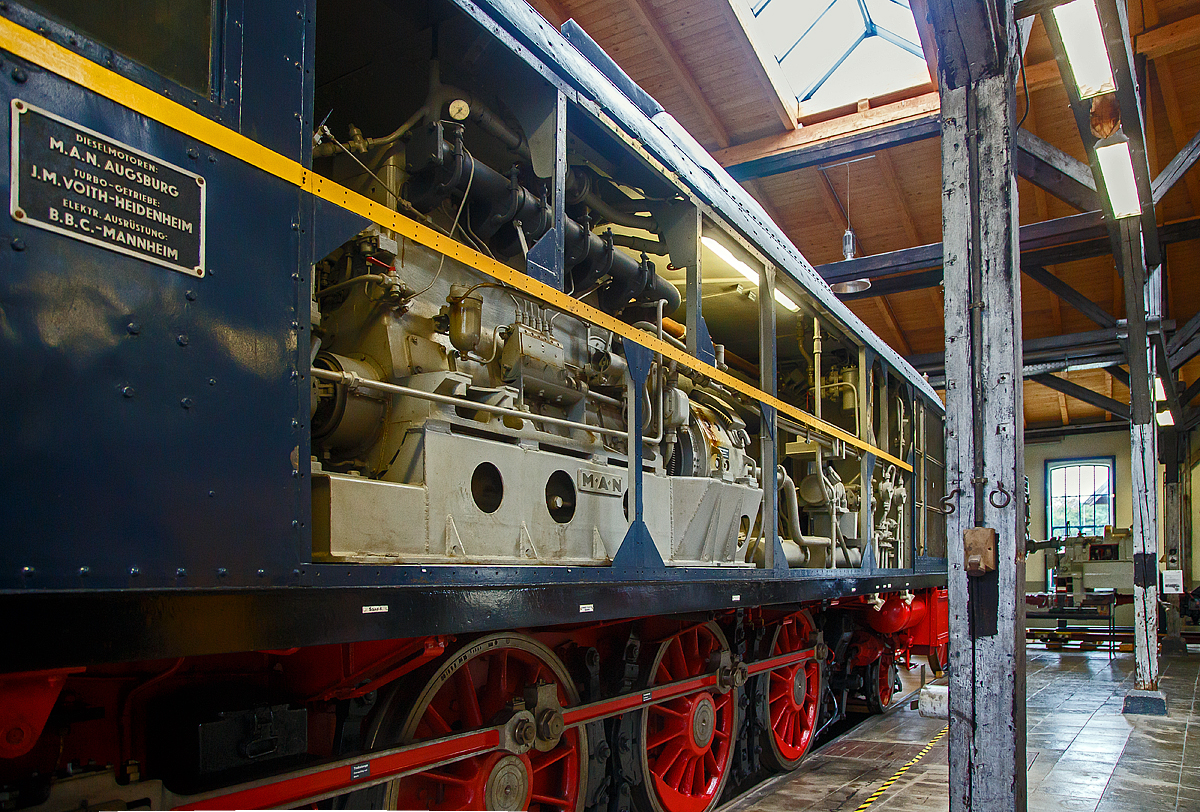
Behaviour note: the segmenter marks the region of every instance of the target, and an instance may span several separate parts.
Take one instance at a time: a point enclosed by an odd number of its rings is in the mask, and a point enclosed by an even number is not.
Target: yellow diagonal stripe
[[[863,812],[873,805],[900,777],[923,758],[941,738],[947,734],[949,730],[948,724],[913,758],[900,768],[890,777],[862,804],[854,812]]]
[[[558,309],[574,315],[654,351],[770,407],[804,425],[911,472],[912,466],[895,456],[776,397],[759,390],[669,344],[445,236],[347,188],[307,170],[301,164],[34,33],[7,19],[0,18],[0,47],[96,93],[324,199],[522,291]]]

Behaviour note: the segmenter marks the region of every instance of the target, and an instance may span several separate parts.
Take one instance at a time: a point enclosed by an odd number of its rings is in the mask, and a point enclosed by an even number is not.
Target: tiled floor
[[[1184,812],[1200,812],[1200,709],[1197,704],[1200,675],[1200,648],[1187,657],[1163,657],[1161,686],[1168,696],[1168,717],[1125,716],[1121,713],[1124,696],[1132,687],[1133,655],[1119,655],[1111,661],[1104,652],[1052,652],[1033,646],[1028,651],[1027,716],[1028,812]],[[810,756],[793,775],[777,779],[738,802],[735,809],[759,812],[853,812],[945,726],[945,720],[924,719],[906,707],[885,716],[876,717]],[[943,738],[871,805],[870,812],[946,811],[948,807],[947,738]]]

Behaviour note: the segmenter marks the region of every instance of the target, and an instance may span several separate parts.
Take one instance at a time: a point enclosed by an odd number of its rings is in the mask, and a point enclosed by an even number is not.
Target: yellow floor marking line
[[[924,757],[949,730],[948,724],[913,758],[905,764],[890,777],[875,791],[868,798],[863,804],[856,808],[855,812],[863,812],[873,805],[893,784]]]
[[[7,19],[0,18],[0,47],[70,81],[328,201],[466,265],[553,306],[646,347],[744,395],[769,406],[804,425],[893,464],[907,472],[913,472],[911,464],[855,436],[686,353],[680,349],[502,263],[484,255],[420,223],[305,168],[298,163],[198,113],[61,46]]]

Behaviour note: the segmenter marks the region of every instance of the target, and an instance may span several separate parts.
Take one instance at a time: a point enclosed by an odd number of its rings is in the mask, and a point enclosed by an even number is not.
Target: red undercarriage
[[[44,776],[115,776],[115,784],[154,783],[153,805],[191,809],[292,807],[383,784],[390,786],[388,802],[404,808],[480,808],[498,801],[487,793],[515,791],[521,808],[578,810],[578,771],[587,767],[587,724],[643,710],[640,745],[649,790],[668,812],[699,812],[714,806],[731,756],[737,712],[728,696],[748,679],[770,672],[769,710],[778,763],[793,767],[810,744],[821,713],[823,672],[875,668],[881,674],[918,652],[944,665],[947,643],[946,591],[936,588],[911,595],[844,598],[789,613],[755,607],[741,610],[736,622],[766,634],[762,647],[739,661],[720,628],[734,623],[733,611],[707,619],[651,618],[487,636],[474,642],[446,636],[367,642],[0,675],[0,788],[26,787]],[[168,723],[234,696],[258,706],[304,710],[302,753],[258,771],[225,773],[238,779],[216,789],[170,779],[189,758],[187,747],[162,745],[185,728]],[[853,617],[853,637],[837,663],[833,643],[815,632],[829,611]],[[265,733],[240,745],[242,762],[283,746]],[[347,713],[383,696],[372,712],[347,721]],[[620,669],[638,676],[621,684]]]

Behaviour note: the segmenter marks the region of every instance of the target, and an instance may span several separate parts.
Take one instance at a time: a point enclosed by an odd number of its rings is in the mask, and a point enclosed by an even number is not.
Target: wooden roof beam
[[[1044,386],[1111,413],[1125,420],[1129,420],[1130,416],[1129,406],[1064,378],[1051,374],[1033,376],[1028,379]]]
[[[1162,60],[1155,63],[1154,69],[1158,79],[1159,89],[1162,94],[1170,132],[1175,146],[1182,152],[1188,150],[1183,140],[1186,132],[1182,109],[1172,69],[1168,62]],[[1183,177],[1187,190],[1188,197],[1194,214],[1200,214],[1200,177],[1185,171]]]
[[[1022,262],[1045,265],[1109,255],[1111,250],[1100,212],[1089,212],[1021,226],[1020,231]],[[908,279],[910,286],[897,286],[888,292],[914,290],[940,283],[943,250],[941,242],[886,253],[819,265],[815,269],[830,284],[851,279],[891,277],[874,284],[897,283]],[[1159,230],[1159,243],[1165,245],[1200,238],[1200,217],[1165,224]]]
[[[728,169],[750,164],[741,172],[744,177],[759,177],[779,173],[774,171],[758,172],[752,167],[757,162],[788,158],[794,151],[806,148],[820,149],[842,138],[853,138],[885,128],[909,124],[915,119],[921,120],[918,126],[922,137],[932,137],[940,131],[938,93],[928,93],[917,97],[803,127],[794,131],[782,133],[714,152],[713,157]],[[809,166],[832,161],[830,156],[802,164]],[[739,172],[730,171],[736,179]],[[879,148],[873,145],[867,151]]]
[[[1178,180],[1188,172],[1200,156],[1200,132],[1198,132],[1175,156],[1154,180],[1153,185],[1154,202],[1157,205]]]
[[[1042,266],[1022,263],[1022,272],[1052,292],[1058,300],[1064,301],[1100,326],[1106,328],[1117,327],[1118,321],[1097,304],[1063,280],[1059,278]]]
[[[1085,164],[1048,143],[1025,129],[1018,129],[1016,139],[1018,149],[1017,158],[1017,171],[1020,176],[1083,212],[1092,211],[1100,208],[1100,202],[1090,168]]]

